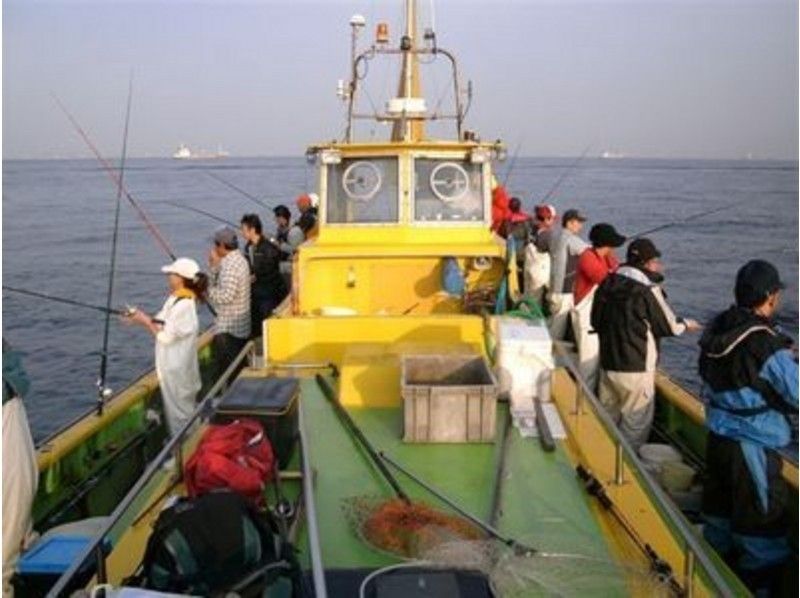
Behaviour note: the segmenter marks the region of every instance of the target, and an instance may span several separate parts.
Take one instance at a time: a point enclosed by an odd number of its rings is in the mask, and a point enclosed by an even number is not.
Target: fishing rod
[[[569,165],[564,170],[542,199],[537,203],[542,204],[547,203],[547,201],[566,179],[569,174],[582,162],[592,147],[591,144],[586,146],[581,155],[577,158]]]
[[[102,166],[116,187],[120,188],[123,194],[142,220],[159,245],[173,261],[178,258],[155,224],[148,216],[139,203],[133,197],[123,183],[121,178],[117,174],[112,166],[101,154],[84,129],[61,101],[55,94],[51,94],[54,100],[70,122],[75,130]]]
[[[230,221],[220,217],[214,214],[201,209],[190,206],[183,205],[172,201],[165,201],[164,203],[180,209],[188,210],[205,216],[209,218],[238,230],[238,225]]]
[[[131,72],[129,85],[119,171],[119,183],[117,187],[109,271],[106,307],[108,311],[105,316],[99,376],[97,382],[98,394],[97,415],[102,415],[105,398],[112,396],[112,390],[106,386],[106,379],[108,359],[108,351],[111,314],[116,266],[120,216],[122,199],[122,187],[124,179],[126,157],[133,88],[133,73]]]
[[[735,202],[718,207],[692,214],[683,218],[674,220],[650,229],[634,234],[628,238],[632,240],[654,232],[660,231],[678,224],[684,224],[693,220],[730,209],[751,201],[752,199],[748,198],[743,200]]]
[[[316,374],[315,378],[318,385],[326,398],[331,404],[339,417],[368,455],[370,459],[393,489],[396,494],[405,504],[411,504],[410,497],[403,491],[394,475],[390,472],[376,450],[364,435],[338,400],[334,391],[329,382],[320,374]]]
[[[677,597],[687,594],[677,580],[670,564],[661,557],[650,544],[641,537],[616,504],[609,497],[603,484],[584,466],[579,464],[575,470],[587,493],[597,499],[603,509],[611,513],[636,546],[644,553],[650,564],[651,569],[660,581],[667,584]]]
[[[377,454],[381,459],[408,477],[420,486],[468,520],[483,530],[492,537],[504,544],[514,549],[516,553],[532,555],[539,553],[538,549],[524,545],[512,537],[506,536],[490,524],[480,519],[465,509],[460,506],[437,489],[403,466],[388,455],[382,451]]]
[[[515,167],[517,160],[522,144],[522,139],[517,144],[507,171],[503,179],[502,184],[503,187],[507,187],[507,183]]]
[[[122,189],[122,193],[133,207],[160,246],[173,261],[178,258],[155,224],[147,215],[139,203],[133,197],[117,175],[110,163],[102,156],[85,131],[60,100],[55,94],[51,94],[56,103],[64,113],[77,132],[95,156],[113,182]],[[206,302],[204,304],[212,315],[216,318],[217,312],[210,303]]]
[[[60,303],[93,310],[113,315],[129,316],[134,312],[133,308],[118,309],[92,304],[70,299],[6,285],[2,285],[3,290],[19,294],[38,298]],[[158,324],[164,324],[163,320],[151,318],[152,322]]]
[[[243,196],[262,207],[269,209],[269,206],[250,193],[241,188],[222,177],[208,170],[203,171],[209,176],[214,179]]]

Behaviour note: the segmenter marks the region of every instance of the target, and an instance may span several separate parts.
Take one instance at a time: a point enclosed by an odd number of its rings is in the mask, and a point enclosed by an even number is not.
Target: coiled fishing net
[[[344,511],[357,534],[362,540],[376,549],[404,559],[419,559],[428,551],[446,542],[460,542],[484,539],[485,535],[481,530],[461,517],[443,513],[421,502],[407,503],[399,498],[389,499],[374,497],[356,497],[343,503]]]
[[[403,560],[416,561],[428,567],[478,571],[487,576],[496,596],[568,596],[591,595],[614,596],[670,596],[670,588],[645,567],[624,565],[610,560],[607,556],[566,552],[560,538],[538,538],[536,553],[508,546],[488,537],[481,529],[460,516],[446,513],[423,503],[373,497],[356,497],[343,502],[343,509],[355,533],[372,548]]]

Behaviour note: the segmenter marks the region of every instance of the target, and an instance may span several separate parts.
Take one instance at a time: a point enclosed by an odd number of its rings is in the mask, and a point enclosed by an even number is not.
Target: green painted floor
[[[598,524],[589,508],[588,500],[562,447],[551,453],[542,450],[537,439],[523,439],[511,428],[498,527],[505,533],[542,551],[575,553],[610,561],[611,556]],[[322,559],[326,568],[374,567],[390,564],[397,560],[371,549],[355,534],[343,508],[353,497],[366,496],[393,497],[392,490],[352,439],[313,379],[301,383],[301,401],[310,446],[309,453],[315,476],[315,493],[321,540]],[[406,444],[402,443],[402,411],[398,408],[382,409],[350,409],[349,413],[376,449],[384,451],[484,521],[489,515],[496,459],[501,444]],[[436,499],[398,472],[397,477],[406,492],[415,498],[446,510]],[[506,412],[501,404],[498,411],[498,439]],[[609,585],[617,588],[619,580]],[[618,592],[600,592],[606,595]]]

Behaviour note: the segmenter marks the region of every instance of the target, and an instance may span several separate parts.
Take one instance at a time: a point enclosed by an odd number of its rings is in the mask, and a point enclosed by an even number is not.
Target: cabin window
[[[483,165],[462,160],[450,160],[419,158],[415,160],[414,209],[414,219],[419,222],[482,222],[484,218]]]
[[[353,158],[343,159],[339,164],[329,165],[327,188],[327,223],[398,223],[398,158],[390,158]]]

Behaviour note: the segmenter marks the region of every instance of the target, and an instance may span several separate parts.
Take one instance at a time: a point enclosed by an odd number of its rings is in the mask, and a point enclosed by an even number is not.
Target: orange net
[[[405,558],[418,558],[427,551],[445,542],[460,541],[471,541],[484,539],[485,535],[481,530],[461,517],[445,514],[422,503],[417,502],[407,503],[400,499],[380,500],[365,498],[357,498],[347,503],[347,508],[352,522],[359,534],[366,542],[383,551]]]

